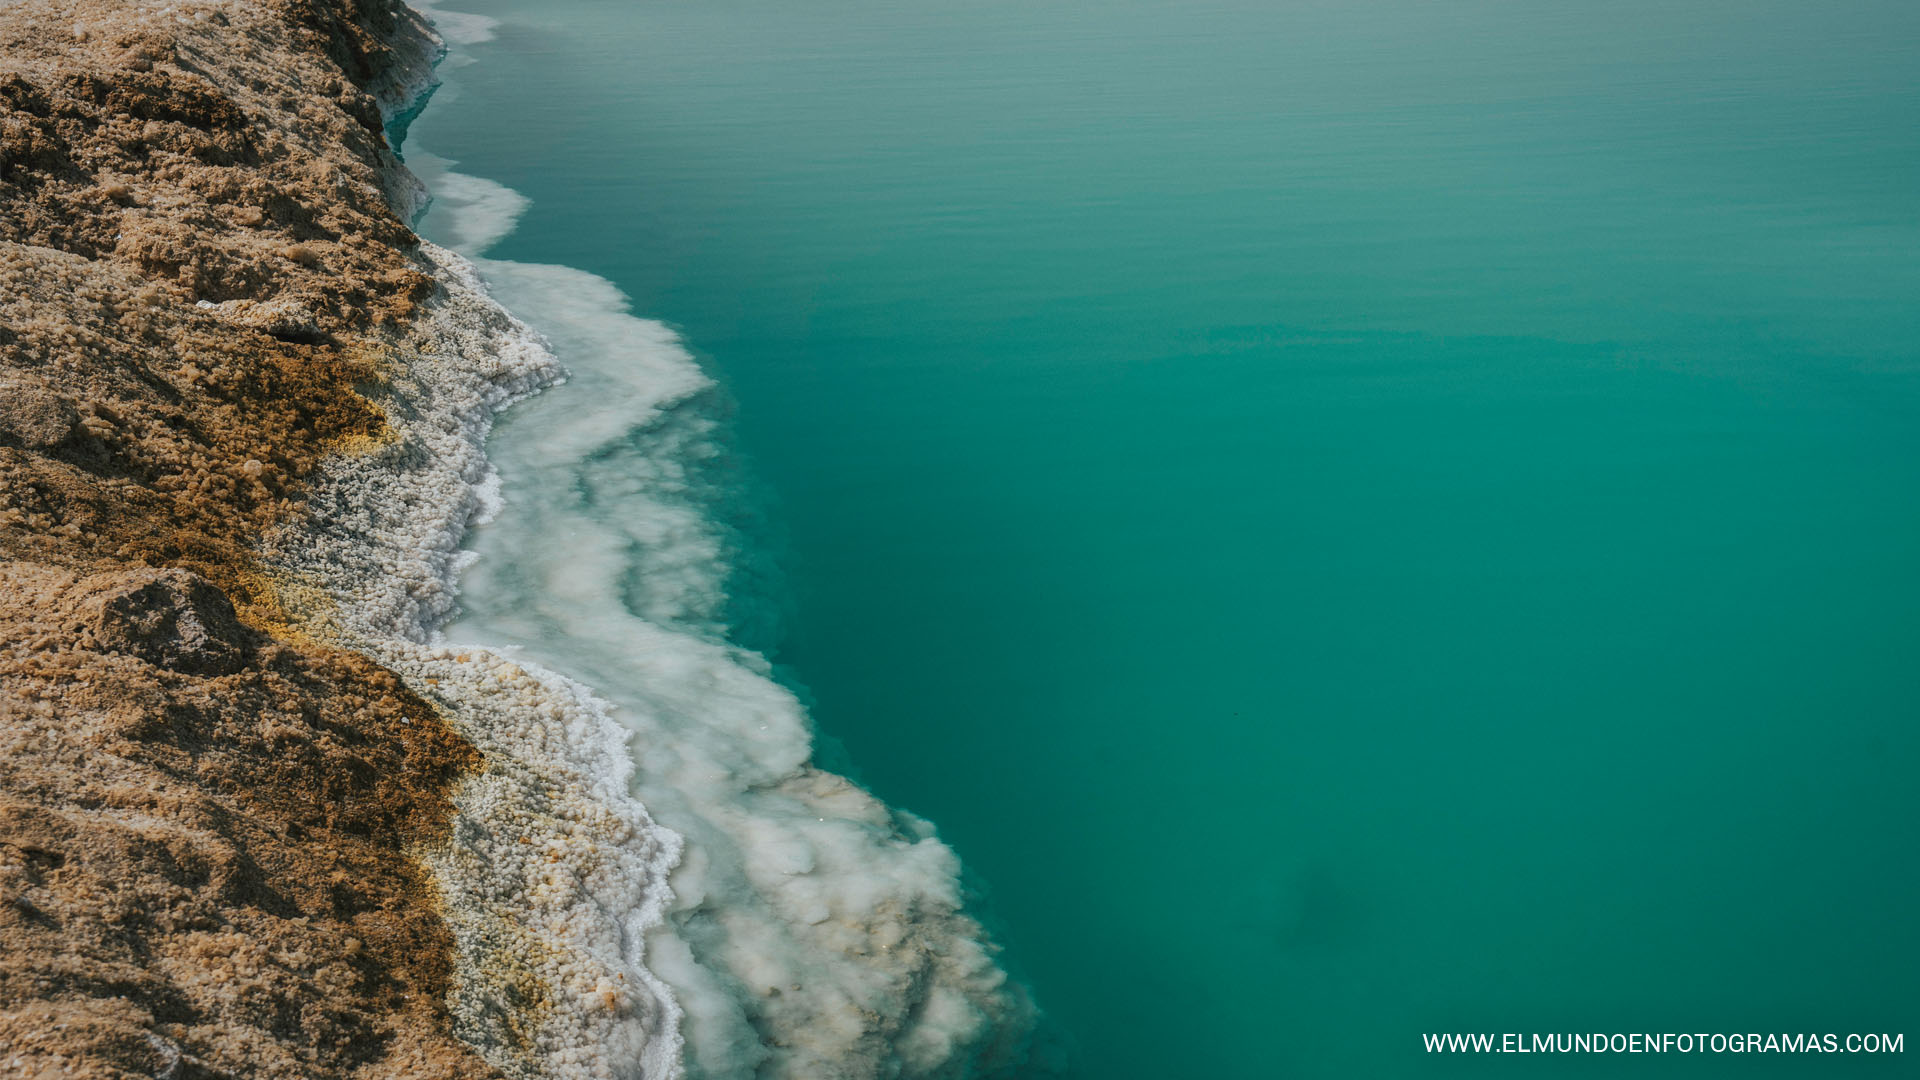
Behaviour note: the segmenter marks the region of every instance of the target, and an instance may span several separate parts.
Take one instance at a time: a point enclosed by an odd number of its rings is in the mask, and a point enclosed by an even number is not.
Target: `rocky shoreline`
[[[483,506],[487,467],[478,450],[492,410],[558,374],[538,340],[490,302],[460,260],[419,241],[407,225],[421,192],[387,147],[383,124],[428,83],[436,41],[415,13],[389,0],[221,0],[203,3],[56,1],[0,7],[0,827],[0,1076],[383,1077],[671,1075],[679,1071],[673,1000],[639,965],[638,947],[678,848],[624,792],[625,750],[585,691],[477,650],[456,653],[424,644],[449,606],[460,531]],[[614,913],[587,896],[629,899]]]

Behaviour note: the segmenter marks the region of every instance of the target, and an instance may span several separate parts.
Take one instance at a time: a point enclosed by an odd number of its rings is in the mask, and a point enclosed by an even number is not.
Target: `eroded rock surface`
[[[0,1075],[155,1076],[177,1060],[187,1076],[473,1076],[487,1072],[447,1035],[444,1016],[452,943],[410,846],[432,842],[446,824],[446,786],[478,757],[391,675],[356,654],[293,648],[241,627],[212,585],[181,571],[126,570],[85,575],[13,562],[0,570],[0,785]]]

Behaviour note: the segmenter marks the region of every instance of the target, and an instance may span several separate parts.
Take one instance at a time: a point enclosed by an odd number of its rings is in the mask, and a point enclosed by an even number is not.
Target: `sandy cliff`
[[[369,398],[433,289],[401,212],[414,196],[382,139],[382,112],[426,75],[425,31],[385,0],[178,3],[48,1],[0,5],[0,1076],[482,1076],[494,1070],[454,1034],[447,1006],[454,942],[421,859],[450,829],[452,785],[482,765],[481,755],[389,669],[304,630],[256,552],[262,535],[298,536],[312,475],[324,459],[391,439],[384,413]]]

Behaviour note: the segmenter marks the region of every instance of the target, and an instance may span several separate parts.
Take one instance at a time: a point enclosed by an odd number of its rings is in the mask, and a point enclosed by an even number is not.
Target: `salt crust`
[[[681,1075],[678,1004],[642,963],[646,932],[661,920],[670,892],[665,878],[682,850],[679,836],[657,826],[627,790],[633,768],[624,731],[585,686],[481,648],[436,645],[435,628],[452,612],[464,530],[498,509],[497,480],[481,449],[494,412],[562,378],[561,368],[535,334],[492,301],[464,258],[423,242],[419,259],[441,286],[374,400],[385,409],[395,436],[370,452],[331,458],[311,487],[311,517],[299,530],[271,538],[267,557],[311,630],[372,655],[433,701],[486,758],[485,770],[458,787],[452,844],[420,855],[434,873],[457,944],[457,985],[451,1004],[456,1031],[511,1076],[576,1078],[672,1077]]]

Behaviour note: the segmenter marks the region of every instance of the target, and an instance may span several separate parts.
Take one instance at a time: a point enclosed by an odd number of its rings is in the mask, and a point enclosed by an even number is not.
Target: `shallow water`
[[[1421,1031],[1900,1031],[1915,1014],[1916,630],[1920,529],[1920,10],[1906,3],[1104,3],[470,1],[501,24],[414,124],[408,141],[530,200],[493,258],[590,270],[678,329],[723,390],[684,417],[699,437],[635,438],[590,493],[626,539],[585,553],[516,509],[481,535],[471,601],[488,628],[540,644],[597,633],[500,612],[502,551],[544,553],[586,605],[616,593],[627,614],[759,648],[812,707],[830,759],[891,803],[932,819],[989,894],[987,915],[1081,1077],[1248,1076],[1893,1073],[1900,1058],[1436,1059],[1419,1053]],[[508,417],[495,438],[512,507],[536,507],[537,409],[592,411],[578,384]],[[570,673],[619,680],[618,642]],[[712,419],[739,453],[711,456]]]

